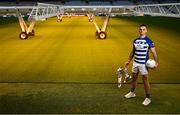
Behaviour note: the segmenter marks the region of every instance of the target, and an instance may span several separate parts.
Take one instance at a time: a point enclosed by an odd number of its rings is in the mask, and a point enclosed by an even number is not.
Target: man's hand
[[[159,65],[157,61],[156,64],[155,68],[158,68]]]
[[[126,61],[125,63],[125,67],[127,67],[130,63],[130,61]]]
[[[149,50],[152,52],[154,60],[156,61],[156,65],[155,68],[158,68],[159,64],[158,63],[158,59],[157,54],[155,48],[156,47],[154,47]]]

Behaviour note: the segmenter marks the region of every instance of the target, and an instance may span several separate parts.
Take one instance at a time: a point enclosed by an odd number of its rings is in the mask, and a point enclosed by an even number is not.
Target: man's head
[[[147,25],[143,24],[142,23],[139,27],[139,32],[140,36],[142,36],[146,35],[147,31]]]

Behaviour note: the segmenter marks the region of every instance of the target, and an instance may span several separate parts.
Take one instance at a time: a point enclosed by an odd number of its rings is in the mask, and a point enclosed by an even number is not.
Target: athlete
[[[150,104],[151,103],[150,86],[148,78],[148,70],[146,66],[146,62],[148,59],[148,54],[150,50],[156,63],[155,69],[156,68],[158,67],[158,59],[154,44],[152,40],[146,36],[147,30],[147,25],[142,24],[142,25],[139,26],[139,38],[135,39],[133,43],[133,48],[130,54],[129,58],[127,62],[125,62],[125,66],[127,67],[130,63],[134,56],[134,59],[132,69],[132,84],[131,89],[129,93],[125,95],[125,98],[129,98],[136,97],[135,88],[136,90],[138,74],[140,73],[142,75],[143,85],[144,83],[145,95],[145,100],[141,103],[146,106]]]

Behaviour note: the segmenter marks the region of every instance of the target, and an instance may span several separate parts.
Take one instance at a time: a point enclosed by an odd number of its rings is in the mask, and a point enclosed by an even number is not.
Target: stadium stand
[[[86,3],[81,1],[67,1],[69,2],[65,2],[64,5],[79,5],[77,6],[82,5],[86,5]]]
[[[156,4],[169,3],[175,3],[180,2],[180,0],[134,0],[134,3],[139,4]]]
[[[131,1],[125,0],[118,0],[113,2],[115,3],[113,4],[118,5],[133,5],[135,4]]]
[[[1,0],[0,2],[0,6],[32,6],[36,4],[38,2],[53,4],[64,5],[78,5],[76,6],[85,5],[135,5],[146,4],[150,4],[167,3],[175,3],[180,2],[180,0],[50,0],[52,1],[44,0],[15,0],[17,1],[11,0]]]

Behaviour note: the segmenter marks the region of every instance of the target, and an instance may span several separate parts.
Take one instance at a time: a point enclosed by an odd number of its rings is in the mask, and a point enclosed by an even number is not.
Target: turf
[[[55,18],[48,19],[47,21],[41,22],[37,22],[35,28],[35,34],[37,35],[26,40],[20,40],[18,37],[20,30],[18,22],[6,25],[5,24],[1,25],[0,38],[0,76],[0,88],[0,113],[180,113],[178,109],[179,105],[179,95],[178,91],[180,87],[179,67],[180,63],[179,57],[180,53],[178,50],[180,47],[179,30],[180,20],[175,18],[147,17],[142,17],[142,20],[138,17],[123,17],[110,19],[109,26],[107,31],[108,37],[106,40],[100,40],[95,37],[95,29],[92,23],[88,22],[88,17],[75,17],[69,18],[65,17],[61,23],[57,23]],[[116,69],[120,66],[122,66],[127,59],[132,47],[132,40],[138,36],[137,29],[138,25],[142,23],[146,23],[149,25],[148,36],[153,39],[158,53],[160,66],[157,70],[150,70],[150,80],[152,84],[153,102],[151,106],[146,108],[141,105],[144,96],[142,86],[138,87],[139,96],[135,99],[129,100],[124,99],[123,95],[128,92],[129,86],[126,86],[121,89],[117,89],[116,83],[117,81]],[[102,18],[95,17],[99,25],[103,23]],[[173,26],[168,26],[171,22]],[[142,83],[140,78],[138,83]],[[174,103],[178,103],[175,107]]]
[[[130,114],[134,113],[138,114],[140,113],[147,114],[152,113],[161,114],[165,114],[180,113],[179,108],[179,96],[177,96],[177,93],[180,89],[180,85],[175,85],[153,84],[152,87],[153,97],[151,105],[145,107],[141,104],[144,98],[143,95],[143,91],[142,84],[139,85],[137,93],[138,98],[128,99],[123,98],[124,94],[127,93],[128,85],[124,86],[120,89],[117,88],[117,85],[113,84],[33,84],[29,83],[24,84],[20,83],[21,84],[1,84],[0,101],[1,101],[0,105],[0,109],[1,113],[60,113],[87,113],[85,114],[91,113],[91,114],[95,113],[106,114],[121,113],[125,114],[129,113]],[[167,89],[171,89],[168,92]]]

